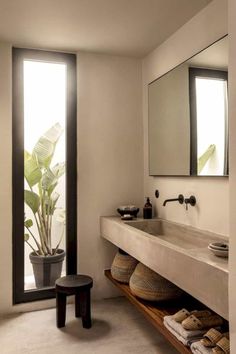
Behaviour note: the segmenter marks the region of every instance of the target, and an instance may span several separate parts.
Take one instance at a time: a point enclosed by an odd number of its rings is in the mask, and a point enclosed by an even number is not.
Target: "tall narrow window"
[[[13,49],[13,229],[14,299],[15,303],[47,298],[54,296],[54,280],[64,274],[76,273],[76,65],[75,56],[70,54],[19,49]]]

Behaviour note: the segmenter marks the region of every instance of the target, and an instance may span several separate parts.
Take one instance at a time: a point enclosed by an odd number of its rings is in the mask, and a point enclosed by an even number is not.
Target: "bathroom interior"
[[[80,0],[42,1],[35,3],[24,0],[0,0],[0,159],[1,165],[0,182],[0,342],[2,354],[41,353],[137,353],[178,354],[236,353],[236,236],[236,119],[236,2],[232,0]],[[73,296],[67,296],[66,322],[58,326],[60,303],[58,299],[59,287],[55,279],[75,274],[91,276],[91,326],[84,326],[83,311],[81,324]],[[53,271],[40,273],[38,264],[48,265],[51,258]],[[57,256],[60,266],[54,265]]]

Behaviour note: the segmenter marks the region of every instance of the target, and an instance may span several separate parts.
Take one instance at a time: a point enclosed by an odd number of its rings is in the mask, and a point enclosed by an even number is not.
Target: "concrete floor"
[[[74,305],[67,305],[67,318],[66,327],[60,330],[56,328],[55,319],[55,309],[38,311],[11,316],[0,320],[0,353],[3,354],[55,354],[126,354],[130,353],[137,354],[178,354],[141,314],[124,298],[111,299],[94,302],[92,308],[93,325],[91,329],[87,330],[82,328],[80,320],[74,318]]]

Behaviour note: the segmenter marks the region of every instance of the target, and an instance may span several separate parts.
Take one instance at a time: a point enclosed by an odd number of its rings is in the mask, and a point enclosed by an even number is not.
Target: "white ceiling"
[[[0,0],[0,40],[11,42],[17,46],[70,51],[84,50],[103,53],[141,57],[147,54],[172,34],[212,0]]]

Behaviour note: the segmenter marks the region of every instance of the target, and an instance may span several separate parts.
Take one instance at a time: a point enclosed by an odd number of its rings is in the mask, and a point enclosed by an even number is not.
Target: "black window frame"
[[[23,101],[24,97],[23,86],[23,63],[25,59],[45,62],[62,63],[66,64],[67,68],[66,115],[66,215],[67,219],[66,228],[66,274],[77,274],[77,109],[76,100],[77,96],[76,63],[76,55],[73,54],[30,49],[12,48],[12,137],[13,141],[12,162],[12,182],[13,192],[12,203],[13,227],[13,304],[47,299],[55,297],[55,289],[51,288],[42,289],[24,290],[24,184],[24,108]]]
[[[190,176],[199,176],[197,170],[197,116],[196,93],[196,85],[195,80],[197,77],[215,79],[219,79],[226,82],[228,88],[228,72],[223,70],[212,69],[192,67],[189,67],[189,91],[190,113]],[[225,150],[224,169],[224,173],[222,177],[228,176],[229,172],[228,150],[229,148],[228,133],[228,116],[225,122]]]

